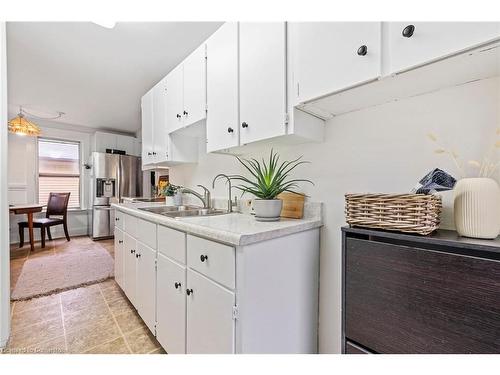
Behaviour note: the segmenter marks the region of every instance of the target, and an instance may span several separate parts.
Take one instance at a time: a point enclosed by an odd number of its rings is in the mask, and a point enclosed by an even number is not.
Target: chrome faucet
[[[183,187],[180,189],[181,193],[186,193],[191,194],[195,196],[201,200],[204,208],[211,208],[211,195],[209,189],[202,185],[197,185],[197,186],[202,188],[204,191],[203,195],[189,188]]]
[[[213,188],[215,188],[215,184],[216,180],[220,177],[222,177],[226,178],[228,186],[228,195],[227,208],[228,212],[233,212],[233,207],[237,207],[237,199],[235,196],[235,200],[233,203],[232,198],[232,188],[231,181],[230,177],[225,174],[218,174],[214,179],[212,185]]]

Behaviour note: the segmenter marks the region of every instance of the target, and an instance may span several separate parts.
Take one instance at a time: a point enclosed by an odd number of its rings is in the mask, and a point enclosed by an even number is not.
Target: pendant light
[[[8,129],[11,133],[20,134],[18,135],[38,136],[41,134],[41,130],[39,126],[27,119],[22,112],[21,108],[18,116],[8,121]]]

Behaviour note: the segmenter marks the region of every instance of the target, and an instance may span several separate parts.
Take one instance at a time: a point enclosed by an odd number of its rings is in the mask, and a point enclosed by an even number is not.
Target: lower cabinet
[[[175,262],[162,254],[158,254],[157,275],[157,325],[156,329],[157,339],[165,350],[170,354],[182,354],[186,352],[186,286],[186,267]]]
[[[127,233],[123,233],[123,290],[130,301],[136,307],[136,279],[137,275],[136,258],[136,251],[137,243],[134,237],[131,236]]]
[[[317,353],[317,326],[319,243],[319,230],[315,229],[249,245],[235,247],[199,237],[153,223],[122,212],[124,219],[124,230],[116,228],[115,249],[115,269],[117,282],[164,349],[171,354],[215,353],[219,354],[242,353]],[[298,282],[305,293],[291,293],[290,289],[295,290]],[[290,261],[282,264],[285,256]]]
[[[155,269],[156,257],[156,251],[140,242],[137,240],[136,261],[136,307],[139,314],[147,326],[153,333],[155,332],[156,312],[156,275],[154,271]]]
[[[191,354],[208,353],[229,354],[234,352],[235,335],[234,329],[233,308],[235,305],[235,297],[234,293],[230,291],[192,270],[188,268],[187,275],[187,287],[186,291],[187,299],[187,353]]]
[[[114,255],[115,259],[114,268],[115,280],[119,286],[123,289],[123,278],[124,274],[123,270],[124,264],[124,252],[123,235],[123,231],[115,227],[114,236],[115,236],[114,245]]]

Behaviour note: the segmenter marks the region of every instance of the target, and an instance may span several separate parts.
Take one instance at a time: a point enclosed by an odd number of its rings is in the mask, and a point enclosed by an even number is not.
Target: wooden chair
[[[54,193],[50,192],[49,196],[45,218],[35,218],[33,221],[33,228],[40,228],[41,232],[41,244],[43,249],[45,246],[45,232],[47,231],[48,239],[52,240],[50,229],[50,227],[57,225],[63,225],[64,231],[67,241],[70,241],[67,226],[67,210],[70,194],[71,193]],[[24,228],[28,228],[28,222],[18,222],[19,227],[20,247],[24,246]],[[55,218],[51,218],[55,215],[60,217]]]

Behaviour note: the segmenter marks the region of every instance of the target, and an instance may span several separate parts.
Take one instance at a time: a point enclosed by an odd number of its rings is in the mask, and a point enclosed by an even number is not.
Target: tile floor
[[[5,353],[83,353],[96,354],[165,353],[113,279],[97,284],[27,301],[15,302],[11,303],[11,337]],[[45,256],[66,251],[76,251],[92,241],[87,237],[73,237],[69,243],[64,238],[46,242],[46,248],[41,250],[39,242],[34,253],[30,254],[28,245],[19,250],[16,245],[11,247],[11,288],[13,288],[21,272],[23,263],[29,258]],[[113,255],[113,239],[98,242]]]

